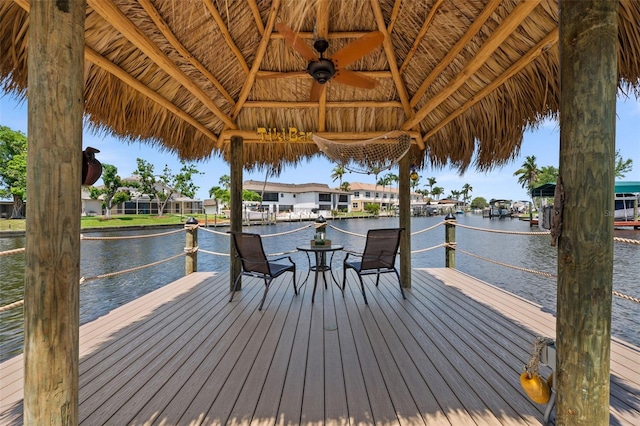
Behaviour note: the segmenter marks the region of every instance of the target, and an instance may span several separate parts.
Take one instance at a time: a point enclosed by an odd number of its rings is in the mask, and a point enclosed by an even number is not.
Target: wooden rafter
[[[469,27],[465,33],[447,54],[434,68],[417,90],[410,102],[412,108],[417,104],[419,100],[437,77],[441,75],[442,71],[449,65],[467,44],[479,31],[486,21],[500,4],[502,0],[490,0],[485,8]]]
[[[414,114],[412,107],[410,105],[406,87],[400,75],[397,65],[394,46],[385,25],[383,14],[378,0],[370,0],[378,28],[384,35],[383,47],[385,52],[394,83],[395,83],[405,115],[410,120]],[[425,149],[421,139],[418,142],[421,149]]]
[[[518,60],[493,81],[476,94],[471,97],[463,106],[457,109],[441,121],[424,135],[423,140],[425,142],[442,128],[487,96],[498,87],[503,84],[509,79],[515,75],[539,56],[552,45],[557,44],[559,35],[558,29],[556,28]]]
[[[328,33],[326,39],[329,40],[336,39],[357,38],[361,37],[370,33],[369,31],[340,31]],[[316,35],[312,32],[296,32],[296,37],[302,39],[315,39]],[[283,35],[277,32],[273,32],[271,37],[275,40],[276,39],[284,39]]]
[[[216,22],[221,32],[221,34],[227,45],[236,57],[238,61],[238,63],[246,74],[249,74],[249,68],[244,57],[239,49],[236,45],[231,35],[227,26],[215,6],[212,2],[214,0],[205,0],[204,3],[207,8]]]
[[[113,75],[131,87],[167,109],[196,128],[209,138],[215,143],[218,143],[218,137],[200,122],[146,85],[133,77],[124,70],[85,44],[84,51],[85,59]],[[30,12],[29,0],[14,0],[16,4],[23,8],[26,12]]]
[[[90,6],[134,45],[144,53],[160,67],[164,71],[184,87],[198,99],[212,112],[225,123],[227,127],[238,128],[232,119],[228,116],[212,101],[208,95],[201,90],[197,84],[193,81],[173,62],[138,28],[129,20],[111,0],[88,0],[88,5]]]
[[[281,79],[294,78],[312,78],[307,71],[294,71],[288,72],[268,71],[260,70],[256,75],[256,79],[270,79],[277,78]],[[357,74],[377,79],[384,78],[391,78],[392,76],[391,71],[353,71]]]
[[[325,104],[326,108],[402,108],[402,104],[397,101],[340,101],[338,102],[326,102]],[[243,108],[317,108],[318,106],[317,102],[307,101],[302,102],[280,101],[246,101]]]
[[[138,0],[141,5],[156,25],[160,31],[174,48],[197,69],[201,72],[204,77],[211,82],[227,101],[233,106],[235,101],[222,85],[209,70],[192,55],[176,37],[158,11],[150,0]]]
[[[458,88],[464,84],[466,80],[485,64],[490,57],[513,32],[529,14],[530,12],[538,6],[540,0],[531,0],[518,3],[512,12],[493,33],[474,56],[474,60],[469,62],[453,79],[442,91],[438,93],[432,98],[411,118],[402,125],[402,129],[409,129],[416,125],[445,100],[451,95],[456,92]]]
[[[334,141],[346,143],[354,143],[376,138],[381,138],[379,143],[386,143],[383,137],[389,132],[380,132],[370,131],[368,132],[313,132],[313,135]],[[260,136],[257,131],[243,130],[223,130],[220,135],[220,139],[224,144],[233,136],[238,136],[242,137],[244,142],[249,143],[273,143],[273,141],[261,141]],[[418,132],[407,132],[412,139],[412,143],[417,144],[421,144],[422,135]],[[307,139],[292,143],[309,144],[314,144],[313,140],[305,140]],[[298,130],[303,131],[306,129],[299,129]]]
[[[265,27],[265,31],[256,52],[253,64],[245,80],[236,104],[232,109],[231,113],[231,117],[235,119],[244,104],[255,81],[256,76],[265,53],[275,24],[275,20],[280,6],[280,0],[273,0],[270,9],[268,18]]]
[[[263,35],[265,29],[261,17],[259,9],[257,5],[256,0],[247,0],[252,13],[253,14],[256,25],[261,36]]]
[[[390,35],[393,31],[393,28],[395,24],[397,17],[399,13],[401,4],[402,4],[402,0],[395,0],[394,4],[390,18],[389,24],[387,27],[387,31]]]
[[[430,27],[433,20],[438,10],[442,4],[444,0],[436,0],[428,14],[420,30],[407,54],[404,61],[399,70],[400,74],[403,74],[404,71],[409,64],[411,59],[417,50],[422,41],[423,38]]]

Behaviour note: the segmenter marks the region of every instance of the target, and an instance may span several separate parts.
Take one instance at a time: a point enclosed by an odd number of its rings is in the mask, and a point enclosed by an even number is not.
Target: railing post
[[[448,268],[455,268],[455,249],[454,247],[456,243],[455,236],[455,224],[456,220],[454,215],[450,213],[445,216],[445,240],[446,244],[445,251],[445,266]]]
[[[197,258],[198,240],[197,242],[199,224],[195,218],[189,217],[185,224],[186,234],[186,239],[185,250],[186,254],[185,261],[185,275],[188,275],[194,272],[197,272]]]

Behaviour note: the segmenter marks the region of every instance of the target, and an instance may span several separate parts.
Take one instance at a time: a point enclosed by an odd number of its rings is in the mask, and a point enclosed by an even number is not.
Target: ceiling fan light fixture
[[[321,84],[324,84],[332,78],[335,73],[335,67],[332,61],[326,58],[319,58],[319,60],[310,62],[308,66],[307,71],[314,79],[316,81]]]

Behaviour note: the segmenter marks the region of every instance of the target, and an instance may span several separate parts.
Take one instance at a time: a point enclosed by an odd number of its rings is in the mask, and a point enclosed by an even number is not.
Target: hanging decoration
[[[411,181],[415,182],[418,181],[419,177],[415,165],[412,165],[410,171],[410,177]]]

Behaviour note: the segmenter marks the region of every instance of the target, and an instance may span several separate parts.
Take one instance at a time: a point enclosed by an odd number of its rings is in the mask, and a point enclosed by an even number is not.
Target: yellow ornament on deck
[[[520,383],[529,398],[533,401],[539,404],[545,404],[549,402],[551,394],[551,389],[547,380],[543,379],[538,373],[523,371],[520,377]]]

